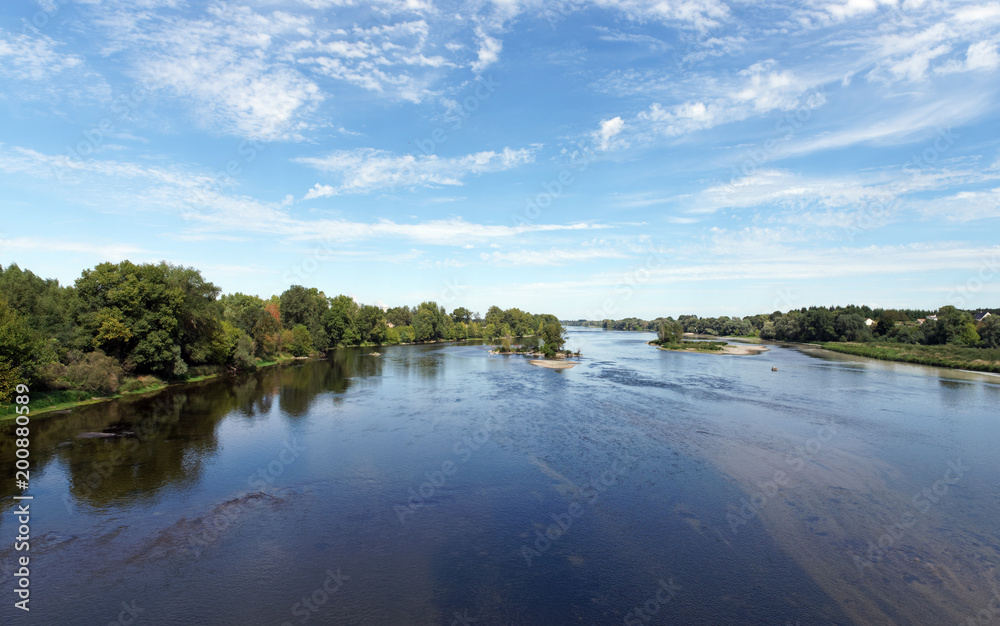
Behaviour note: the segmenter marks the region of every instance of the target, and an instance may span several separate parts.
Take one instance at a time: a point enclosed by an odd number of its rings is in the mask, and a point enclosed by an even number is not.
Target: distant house
[[[932,321],[937,321],[938,319],[939,318],[935,315],[931,315],[926,318],[926,319]]]
[[[980,322],[991,315],[991,313],[987,311],[987,312],[978,313],[974,315],[974,318],[976,322]]]
[[[917,322],[920,324],[923,324],[925,321],[925,319],[923,318],[918,318]]]
[[[865,321],[866,326],[870,327],[871,326],[876,324],[876,323],[873,319],[869,318],[868,317]]]

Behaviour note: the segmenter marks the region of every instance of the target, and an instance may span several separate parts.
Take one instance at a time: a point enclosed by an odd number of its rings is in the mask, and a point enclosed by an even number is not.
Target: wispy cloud
[[[630,255],[621,250],[605,247],[585,247],[568,249],[552,248],[545,250],[521,250],[509,252],[480,253],[480,258],[492,265],[513,267],[534,266],[560,266],[598,260],[629,258]]]
[[[302,157],[294,160],[323,172],[339,177],[340,181],[336,186],[317,183],[305,196],[305,200],[347,193],[366,193],[380,189],[446,186],[460,186],[468,176],[508,170],[534,161],[538,146],[519,149],[505,148],[501,151],[485,151],[458,157],[440,157],[436,155],[400,155],[381,150],[367,149],[335,152],[323,157]]]

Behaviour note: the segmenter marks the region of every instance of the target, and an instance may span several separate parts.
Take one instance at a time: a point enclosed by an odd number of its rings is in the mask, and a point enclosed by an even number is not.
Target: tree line
[[[873,308],[866,306],[849,305],[844,307],[811,307],[743,317],[699,317],[695,315],[681,315],[676,320],[667,316],[648,321],[632,317],[619,320],[580,320],[565,322],[569,325],[599,327],[608,330],[635,330],[661,333],[666,331],[671,337],[679,331],[706,335],[756,337],[767,340],[802,342],[894,342],[906,344],[941,345],[945,344],[984,348],[1000,348],[1000,309],[962,310],[950,305],[934,310]],[[977,322],[974,317],[984,313],[992,313]]]
[[[297,285],[267,299],[241,293],[221,294],[219,287],[205,280],[198,269],[167,264],[103,263],[84,271],[72,286],[61,286],[57,280],[42,278],[13,264],[0,269],[0,402],[7,402],[16,383],[26,381],[43,389],[79,389],[102,393],[141,388],[149,382],[148,378],[175,380],[223,370],[249,370],[280,355],[303,356],[337,347],[528,336],[561,337],[562,328],[556,316],[491,306],[484,317],[461,306],[448,313],[444,307],[430,300],[415,306],[382,307],[358,303],[347,295],[328,297],[318,289]]]

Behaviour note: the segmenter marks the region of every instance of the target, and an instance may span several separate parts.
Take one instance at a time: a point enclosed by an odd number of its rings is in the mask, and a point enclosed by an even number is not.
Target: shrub
[[[129,377],[124,379],[119,388],[119,392],[131,392],[143,389],[157,387],[162,385],[162,381],[157,377],[150,375],[145,375],[137,378],[133,378]]]
[[[68,364],[50,363],[43,368],[43,378],[46,385],[53,389],[79,389],[104,395],[116,393],[124,377],[123,369],[114,358],[107,356],[102,351],[96,351],[83,355],[78,351],[70,351],[67,356]]]

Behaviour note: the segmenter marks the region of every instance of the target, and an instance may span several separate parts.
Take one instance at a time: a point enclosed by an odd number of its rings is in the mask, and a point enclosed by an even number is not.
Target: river
[[[802,346],[770,345],[768,353],[746,356],[672,353],[648,346],[651,334],[571,329],[568,345],[584,353],[572,370],[532,367],[524,357],[489,355],[487,345],[430,345],[338,350],[325,359],[272,368],[233,380],[215,380],[171,388],[155,396],[117,400],[31,421],[30,552],[15,552],[14,454],[12,426],[1,428],[0,623],[7,624],[497,624],[957,624],[970,617],[1000,625],[1000,571],[1000,378],[844,356]],[[30,554],[30,614],[14,608],[17,557]],[[136,433],[120,438],[79,438],[106,429]]]

